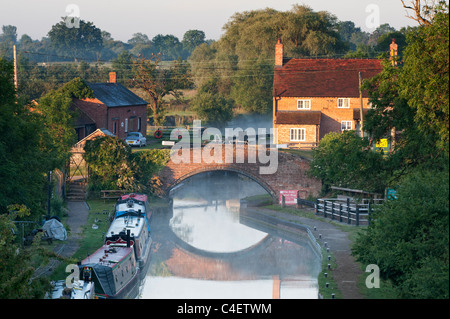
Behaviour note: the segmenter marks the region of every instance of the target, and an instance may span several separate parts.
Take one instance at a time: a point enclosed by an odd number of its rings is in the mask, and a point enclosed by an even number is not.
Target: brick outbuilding
[[[73,99],[73,106],[78,112],[79,116],[76,121],[76,129],[78,136],[78,140],[81,140],[93,132],[97,129],[106,129],[116,136],[123,139],[126,137],[129,132],[141,132],[145,137],[147,125],[147,102],[116,81],[116,73],[111,71],[109,83],[86,83],[93,90],[95,98],[77,99]]]
[[[362,80],[370,78],[382,71],[381,59],[312,59],[308,58],[288,59],[283,56],[283,45],[279,39],[275,51],[275,63],[273,93],[273,127],[277,129],[277,143],[282,144],[287,144],[292,147],[310,148],[316,146],[320,139],[330,132],[340,132],[344,130],[360,130],[361,108],[364,115],[370,107],[367,93],[362,91],[362,100],[360,96],[360,75]]]

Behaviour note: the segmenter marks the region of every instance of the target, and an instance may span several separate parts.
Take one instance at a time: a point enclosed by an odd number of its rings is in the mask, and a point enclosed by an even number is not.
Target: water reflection
[[[177,299],[208,298],[317,298],[317,277],[320,267],[320,259],[312,247],[307,235],[284,230],[269,223],[260,221],[255,214],[240,211],[239,206],[240,199],[264,194],[265,190],[255,182],[237,174],[218,172],[217,173],[196,175],[176,191],[173,198],[173,210],[165,214],[154,214],[151,227],[153,235],[154,244],[151,264],[140,298],[173,298]]]

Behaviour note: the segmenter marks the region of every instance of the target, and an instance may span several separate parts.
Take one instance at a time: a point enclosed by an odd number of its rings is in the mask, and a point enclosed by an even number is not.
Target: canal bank
[[[363,297],[360,293],[357,285],[358,277],[363,273],[358,264],[351,255],[351,242],[348,237],[348,233],[340,229],[336,226],[326,221],[299,216],[279,210],[272,209],[270,207],[251,207],[246,208],[259,214],[308,227],[311,233],[323,249],[324,253],[324,259],[327,259],[326,250],[328,247],[335,260],[336,266],[331,269],[332,274],[343,299],[362,299]],[[83,201],[83,214],[78,207],[69,205],[69,217],[67,223],[74,233],[78,233],[79,229],[84,226],[82,222],[87,220],[86,216],[89,207]],[[70,253],[67,249],[64,254],[69,258]]]
[[[274,210],[264,207],[248,207],[247,210],[260,214],[269,216],[273,218],[277,218],[281,220],[299,224],[308,227],[311,233],[325,252],[327,247],[335,259],[335,267],[330,269],[338,289],[342,295],[342,299],[362,299],[364,298],[360,292],[358,286],[358,279],[363,273],[359,265],[351,254],[351,241],[348,236],[349,234],[338,227],[326,221],[299,216],[278,210]],[[327,258],[327,256],[322,257]]]

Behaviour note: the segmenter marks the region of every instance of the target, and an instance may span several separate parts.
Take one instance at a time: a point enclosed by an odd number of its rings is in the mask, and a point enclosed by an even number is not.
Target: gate
[[[77,181],[81,181],[87,183],[89,175],[89,168],[83,157],[84,152],[84,148],[75,146],[71,151],[72,155],[70,159],[66,168],[66,182],[71,183]]]

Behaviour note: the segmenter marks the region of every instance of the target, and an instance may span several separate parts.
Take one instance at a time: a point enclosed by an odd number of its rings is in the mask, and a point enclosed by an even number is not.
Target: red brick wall
[[[138,122],[140,117],[141,127],[140,131],[145,137],[146,133],[147,122],[146,111],[146,105],[138,106],[115,107],[109,108],[108,113],[109,122],[107,128],[110,132],[114,132],[114,123],[116,123],[116,135],[120,138],[125,138],[129,132],[138,131]],[[127,131],[125,130],[127,125]],[[128,124],[125,123],[128,122]]]
[[[114,121],[116,124],[116,136],[122,139],[126,137],[128,132],[137,131],[139,118],[140,118],[141,127],[140,131],[145,137],[147,128],[147,120],[146,105],[118,107],[111,107],[109,108],[97,99],[90,99],[78,100],[74,99],[74,104],[85,113],[95,121],[97,128],[105,128],[114,134]],[[128,129],[126,133],[125,129],[126,123],[126,118],[128,122]]]
[[[260,174],[259,170],[260,166],[266,166],[269,164],[260,164],[257,158],[256,163],[248,163],[247,152],[245,152],[245,158],[244,163],[225,163],[225,150],[223,147],[222,152],[223,163],[206,163],[202,161],[201,163],[195,163],[192,157],[194,153],[191,148],[191,156],[190,163],[175,163],[170,160],[160,173],[160,177],[163,183],[163,187],[167,190],[179,183],[186,178],[202,172],[214,170],[230,170],[240,172],[252,178],[257,181],[264,187],[270,190],[272,196],[277,200],[281,190],[305,190],[307,195],[318,196],[322,186],[320,181],[307,175],[310,165],[308,160],[288,153],[278,152],[278,167],[275,173],[271,174]],[[236,155],[236,149],[234,149],[234,159]]]
[[[322,113],[319,134],[319,139],[323,138],[326,133],[333,132],[341,132],[341,121],[352,121],[352,129],[356,129],[357,121],[353,121],[353,109],[361,106],[359,98],[350,98],[350,104],[349,108],[337,108],[337,98],[328,97],[330,98],[304,97],[300,98],[294,97],[284,97],[277,101],[277,107],[278,111],[297,111],[297,100],[301,99],[304,100],[310,100],[310,111],[321,111]],[[370,108],[368,98],[363,98],[363,102],[364,108]],[[302,126],[292,125],[292,127],[300,127]],[[275,114],[274,121],[276,119]],[[284,125],[287,127],[290,125]],[[285,133],[281,133],[282,136]]]

